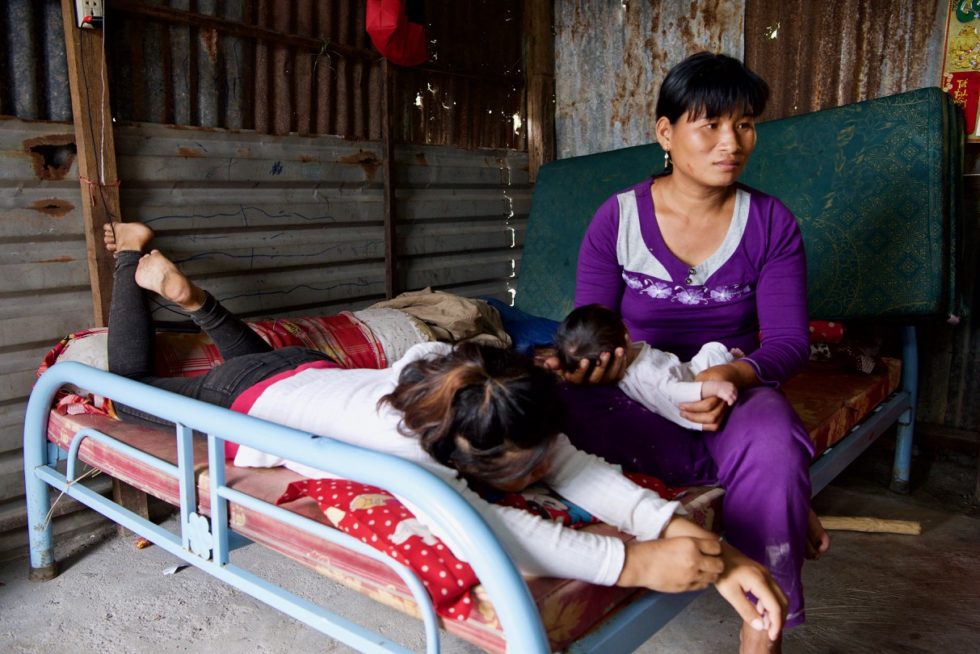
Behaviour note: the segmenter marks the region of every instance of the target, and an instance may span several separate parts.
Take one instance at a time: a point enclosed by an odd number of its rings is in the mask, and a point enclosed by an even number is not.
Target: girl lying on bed
[[[473,344],[424,343],[414,346],[391,369],[343,369],[319,351],[296,347],[275,350],[207,293],[189,280],[158,250],[143,254],[154,233],[141,223],[105,225],[105,247],[116,255],[108,338],[109,371],[176,393],[300,429],[403,457],[424,466],[458,490],[488,523],[514,561],[525,574],[579,579],[597,584],[647,588],[664,592],[682,592],[714,585],[746,622],[777,640],[784,622],[786,598],[764,568],[680,515],[680,506],[630,482],[617,468],[574,448],[562,432],[555,376],[510,351]],[[188,378],[154,377],[154,332],[143,289],[156,293],[180,307],[214,342],[226,361],[202,376]],[[507,491],[518,491],[539,480],[602,520],[638,538],[626,544],[615,538],[570,529],[520,510],[487,503],[467,486],[467,479]],[[121,417],[150,424],[168,424],[153,416],[116,403]],[[262,454],[241,447],[235,465],[267,465]]]

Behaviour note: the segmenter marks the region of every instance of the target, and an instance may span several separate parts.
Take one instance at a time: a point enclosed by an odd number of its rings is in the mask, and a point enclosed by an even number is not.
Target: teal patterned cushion
[[[808,261],[808,299],[811,318],[836,319],[932,316],[959,309],[954,306],[957,220],[962,140],[958,114],[949,97],[937,88],[929,88],[758,125],[759,144],[741,181],[780,198],[796,215],[803,233]],[[655,144],[552,162],[539,171],[520,271],[516,305],[522,310],[560,320],[573,305],[576,257],[581,239],[595,209],[610,195],[663,169],[663,151]]]

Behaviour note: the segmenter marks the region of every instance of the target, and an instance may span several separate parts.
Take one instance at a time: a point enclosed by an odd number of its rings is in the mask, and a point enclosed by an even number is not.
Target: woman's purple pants
[[[789,599],[787,627],[804,622],[801,576],[810,503],[810,482],[808,470],[814,448],[800,420],[780,391],[760,386],[743,392],[728,414],[723,429],[717,432],[698,432],[681,427],[633,402],[614,386],[575,386],[567,383],[563,389],[568,423],[566,432],[574,444],[626,469],[656,476],[669,485],[719,485],[724,488],[723,521],[726,539],[749,557],[767,566]]]

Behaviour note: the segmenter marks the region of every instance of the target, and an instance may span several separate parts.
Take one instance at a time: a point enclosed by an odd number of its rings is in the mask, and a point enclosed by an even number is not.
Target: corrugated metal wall
[[[745,0],[745,62],[766,79],[773,91],[765,119],[776,119],[939,84],[947,0],[907,0],[903,2],[884,0],[841,0],[829,3],[817,3],[795,0],[776,2],[765,0]]]
[[[26,544],[22,446],[23,413],[37,368],[45,352],[71,330],[92,322],[92,307],[72,127],[67,124],[29,122],[7,119],[0,121],[0,559],[12,551],[23,550]],[[64,499],[57,504],[61,517],[54,521],[58,535],[90,530],[97,519],[89,511],[77,512],[79,505]],[[106,479],[95,482],[97,488],[107,489]]]
[[[659,84],[669,68],[689,54],[703,50],[722,51],[737,57],[742,55],[744,0],[725,2],[680,2],[576,0],[555,3],[556,130],[558,157],[563,158],[646,143],[654,140],[654,111]]]
[[[232,309],[243,316],[317,314],[371,303],[384,298],[384,247],[380,145],[329,137],[284,136],[273,139],[250,132],[175,129],[151,124],[116,129],[117,162],[122,179],[121,202],[125,217],[148,224],[159,234],[156,243]],[[403,145],[396,149],[396,200],[399,288],[406,289],[433,286],[465,294],[485,293],[506,298],[523,236],[529,202],[526,154],[503,150],[462,150],[433,146]]]
[[[371,48],[365,29],[365,2],[325,0],[219,2],[215,0],[146,2],[115,0],[108,2],[104,32],[110,57],[113,111],[121,120],[254,130],[263,133],[335,134],[357,139],[381,139],[381,56]]]
[[[380,58],[365,30],[364,0],[245,0],[237,3],[214,0],[107,0],[105,26],[113,114],[116,120],[251,130],[272,134],[328,134],[363,140],[381,139],[382,76]],[[394,134],[398,142],[526,150],[521,0],[427,0],[424,4],[430,60],[421,67],[394,68],[395,105]],[[0,47],[0,114],[29,119],[70,120],[71,114],[60,0],[6,0],[0,23],[8,37]]]
[[[430,62],[419,68],[397,68],[394,105],[401,115],[395,119],[399,141],[428,144],[450,144],[465,148],[486,147],[526,150],[523,55],[522,48],[522,0],[425,0],[427,37],[430,41]]]
[[[153,3],[128,0],[111,0],[105,30],[111,58],[114,113],[122,120],[255,130],[262,133],[333,134],[355,139],[380,140],[383,79],[380,59],[365,30],[365,2],[345,0],[309,0],[233,2],[174,0]],[[476,2],[429,0],[425,5],[430,61],[418,68],[395,68],[395,138],[401,142],[478,147],[524,149],[525,132],[513,118],[523,119],[524,86],[521,45],[521,3],[514,0],[483,0]]]
[[[0,12],[0,24],[4,37],[0,42],[0,115],[16,116],[25,119],[71,120],[71,111],[60,0],[5,0],[4,10]]]

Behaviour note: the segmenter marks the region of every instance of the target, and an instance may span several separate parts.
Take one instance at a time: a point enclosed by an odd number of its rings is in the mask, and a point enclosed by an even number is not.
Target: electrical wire
[[[97,171],[97,179],[93,181],[80,176],[81,180],[89,186],[89,191],[94,195],[94,189],[97,189],[110,226],[114,234],[114,223],[121,221],[120,217],[112,212],[107,201],[105,190],[106,184],[105,174],[106,144],[106,126],[107,118],[106,104],[108,80],[108,68],[106,38],[107,19],[103,14],[101,41],[100,84],[100,106],[98,111],[100,123],[98,139],[96,139],[96,132],[92,115],[91,94],[85,94],[87,121],[85,126],[96,148],[95,154]],[[89,88],[88,72],[85,59],[85,49],[79,47],[79,65],[85,86]],[[117,179],[112,185],[119,186],[121,182]]]

